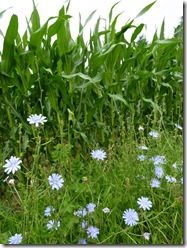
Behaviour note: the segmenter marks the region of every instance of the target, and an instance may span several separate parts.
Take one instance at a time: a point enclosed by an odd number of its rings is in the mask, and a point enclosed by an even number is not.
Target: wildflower
[[[160,187],[160,181],[157,179],[153,178],[150,185],[153,187],[158,188]]]
[[[183,176],[181,179],[181,184],[183,184]]]
[[[139,126],[138,129],[140,131],[145,129],[141,126]]]
[[[145,155],[138,155],[138,160],[140,161],[144,161],[146,157]]]
[[[53,208],[55,207],[50,206],[46,207],[46,208],[44,212],[44,216],[51,216],[51,213],[53,213],[55,209]]]
[[[147,146],[143,145],[142,146],[138,146],[139,149],[146,150],[148,149]]]
[[[142,208],[144,210],[150,210],[150,209],[152,206],[152,202],[146,197],[141,197],[140,199],[139,197],[137,203],[139,204],[139,208]]]
[[[82,222],[82,228],[85,229],[88,224],[88,222],[84,220]]]
[[[123,216],[123,218],[126,224],[132,226],[137,224],[137,221],[139,221],[138,214],[134,209],[126,209],[128,210],[124,211]]]
[[[159,133],[155,131],[151,131],[150,130],[149,135],[155,138],[158,138],[159,134]]]
[[[154,156],[156,157],[152,157],[151,160],[153,161],[154,165],[161,164],[165,164],[166,163],[165,158],[165,156]]]
[[[10,237],[9,240],[9,244],[20,244],[22,240],[22,234],[15,234],[15,235]]]
[[[104,160],[105,157],[106,159],[106,152],[100,149],[101,150],[92,150],[92,153],[91,151],[92,158],[94,158],[98,160],[99,161],[100,160]]]
[[[5,161],[6,163],[3,167],[7,168],[5,170],[5,172],[8,174],[11,172],[14,174],[17,170],[21,168],[19,164],[23,162],[20,160],[21,159],[14,156],[11,156],[9,160],[7,158]]]
[[[80,238],[78,242],[78,244],[87,244],[86,240],[82,238]]]
[[[97,236],[99,233],[99,229],[98,228],[93,226],[89,226],[87,229],[87,231],[88,237],[95,238],[97,238]]]
[[[177,167],[176,161],[172,166],[175,170]]]
[[[14,179],[10,179],[8,182],[9,185],[14,185],[15,184],[15,180]]]
[[[181,130],[183,129],[179,124],[175,123],[175,127],[176,127]]]
[[[60,221],[55,222],[54,220],[49,220],[48,224],[47,225],[48,230],[49,229],[53,229],[57,230],[60,225]]]
[[[150,238],[150,233],[146,232],[143,234],[143,237],[147,240],[151,239]]]
[[[176,178],[172,177],[168,175],[166,175],[165,178],[167,181],[167,182],[171,182],[176,183],[177,182]]]
[[[88,213],[91,213],[95,211],[94,209],[96,205],[97,204],[90,203],[88,204],[86,205],[88,206],[86,206],[88,210]]]
[[[63,185],[64,181],[62,177],[61,176],[61,175],[53,173],[52,175],[48,177],[49,183],[52,187],[52,190],[56,188],[58,191]]]
[[[40,113],[40,115],[34,114],[33,114],[27,118],[27,120],[29,123],[30,124],[35,124],[35,127],[38,127],[40,123],[41,124],[44,124],[44,122],[47,122],[46,117],[41,115]]]
[[[110,209],[106,207],[106,209],[105,207],[102,211],[105,213],[109,213],[110,211]]]
[[[157,178],[162,178],[163,174],[163,170],[161,166],[155,166],[155,174]]]
[[[75,215],[79,217],[82,217],[80,216],[84,217],[87,213],[87,212],[86,208],[80,208],[79,210],[74,212],[74,216]]]

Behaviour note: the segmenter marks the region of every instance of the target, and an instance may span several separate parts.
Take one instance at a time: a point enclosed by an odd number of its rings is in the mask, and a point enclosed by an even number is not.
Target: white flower
[[[163,174],[163,170],[161,166],[155,166],[155,174],[157,178],[162,178]]]
[[[181,179],[181,184],[183,184],[183,176]]]
[[[126,209],[128,210],[124,211],[123,216],[123,218],[126,224],[132,226],[137,224],[137,221],[139,221],[138,214],[134,209]]]
[[[183,129],[179,124],[175,123],[175,127],[176,127],[181,130]]]
[[[15,180],[14,179],[10,179],[8,182],[9,185],[14,185],[15,184]]]
[[[94,209],[96,205],[97,204],[90,203],[88,204],[86,205],[88,206],[86,206],[88,210],[88,213],[91,213],[95,211]]]
[[[52,190],[55,189],[59,190],[63,185],[64,181],[62,177],[61,176],[61,175],[53,173],[52,175],[48,177],[49,183],[52,187]]]
[[[150,130],[149,135],[155,138],[158,138],[159,134],[159,133],[155,131],[151,131]]]
[[[21,168],[19,164],[23,162],[20,160],[21,159],[14,156],[11,156],[9,160],[7,158],[5,161],[6,163],[3,167],[7,168],[5,170],[5,172],[8,174],[11,172],[14,174],[17,170]]]
[[[140,161],[144,161],[146,157],[145,155],[138,155],[138,158],[136,158]]]
[[[140,131],[145,129],[141,126],[139,126],[138,129]]]
[[[152,206],[152,202],[146,197],[141,197],[140,199],[139,197],[137,203],[139,204],[139,208],[142,208],[144,210],[150,210],[150,209]]]
[[[82,222],[82,229],[85,229],[88,224],[88,222],[84,220]]]
[[[88,237],[95,238],[97,238],[97,236],[99,233],[99,229],[97,227],[91,226],[87,228],[87,231]]]
[[[171,182],[176,183],[177,182],[176,178],[172,177],[168,175],[166,175],[165,178],[167,181],[167,182]]]
[[[29,123],[30,124],[35,124],[35,127],[38,127],[40,123],[41,124],[44,124],[44,122],[47,122],[46,117],[41,115],[40,113],[40,115],[34,114],[33,114],[27,118],[27,120]]]
[[[147,240],[151,239],[150,238],[150,233],[146,232],[143,234],[143,237]]]
[[[153,178],[150,185],[153,187],[158,188],[160,187],[160,181],[157,179]]]
[[[47,225],[48,230],[49,229],[53,229],[57,230],[60,225],[60,221],[55,222],[54,220],[50,220]]]
[[[152,157],[151,160],[153,161],[154,165],[161,164],[165,164],[166,163],[165,158],[165,156],[154,156],[156,157]]]
[[[87,212],[86,208],[80,208],[79,210],[74,212],[74,216],[75,215],[79,217],[82,217],[80,216],[84,217],[87,213]]]
[[[105,157],[106,159],[106,152],[100,149],[98,150],[92,150],[91,154],[93,158],[97,159],[98,160],[104,160]]]
[[[51,213],[53,213],[55,209],[53,208],[55,207],[50,206],[46,207],[46,208],[44,212],[44,216],[51,216]]]
[[[10,237],[9,240],[9,244],[20,244],[22,240],[22,234],[15,234],[15,235]]]
[[[102,211],[105,213],[109,213],[110,211],[110,209],[106,207],[106,209],[105,207]]]
[[[146,150],[148,149],[148,147],[144,145],[140,146],[138,146],[139,149]]]
[[[80,238],[78,242],[78,244],[87,244],[86,240],[82,238]]]
[[[175,170],[177,167],[176,161],[172,166]]]

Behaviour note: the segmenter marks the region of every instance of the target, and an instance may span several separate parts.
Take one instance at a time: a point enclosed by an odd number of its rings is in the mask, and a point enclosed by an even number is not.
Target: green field
[[[183,121],[183,20],[176,26],[173,38],[165,38],[164,31],[165,23],[163,22],[159,33],[155,32],[152,41],[148,42],[141,34],[145,24],[134,25],[134,21],[154,7],[154,2],[146,6],[135,18],[128,21],[120,30],[116,30],[116,25],[119,15],[113,17],[113,10],[116,4],[112,6],[104,29],[100,27],[100,18],[95,24],[87,43],[84,39],[84,28],[96,12],[91,13],[84,24],[79,20],[79,34],[75,40],[71,37],[69,5],[70,1],[59,10],[58,16],[49,18],[44,25],[40,26],[40,16],[34,2],[31,17],[27,21],[27,28],[22,37],[18,31],[19,16],[12,15],[6,33],[2,34],[4,38],[3,48],[0,52],[0,175],[0,244],[7,244],[162,244],[183,244]],[[133,30],[130,40],[125,39],[128,29]],[[3,18],[3,10],[0,17]]]

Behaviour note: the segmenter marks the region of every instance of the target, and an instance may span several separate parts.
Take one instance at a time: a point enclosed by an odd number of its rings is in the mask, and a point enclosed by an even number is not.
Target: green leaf
[[[11,69],[14,64],[14,40],[15,40],[18,33],[18,18],[16,15],[12,15],[8,28],[5,35],[3,46],[2,59],[2,63],[1,67],[3,72],[9,73]]]
[[[131,38],[131,42],[133,42],[137,37],[142,30],[144,26],[144,24],[140,24],[135,30],[132,35]]]
[[[122,101],[128,108],[129,106],[129,105],[125,99],[119,94],[110,94],[108,93],[109,96],[115,101]]]
[[[156,1],[153,2],[142,9],[138,15],[133,19],[135,19],[141,16],[145,13],[154,5]]]

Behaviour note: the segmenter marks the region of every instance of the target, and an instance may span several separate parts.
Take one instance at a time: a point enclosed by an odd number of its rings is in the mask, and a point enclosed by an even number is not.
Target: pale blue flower
[[[164,173],[162,167],[160,166],[155,166],[155,174],[157,178],[162,178]]]
[[[102,211],[105,213],[109,213],[110,211],[110,209],[106,207],[106,209],[105,207]]]
[[[46,208],[44,212],[44,215],[47,216],[51,216],[51,213],[54,213],[54,209],[55,211],[54,207],[50,206],[46,207]]]
[[[167,182],[176,183],[177,182],[176,178],[172,177],[173,176],[166,175],[165,178],[167,181]]]
[[[146,156],[144,155],[138,155],[138,158],[136,158],[140,161],[144,161],[146,158]]]
[[[49,220],[49,222],[47,224],[47,228],[49,229],[53,229],[57,230],[60,225],[60,221],[55,222],[54,220]]]
[[[137,202],[139,206],[139,208],[142,208],[144,210],[150,210],[151,207],[152,209],[152,202],[146,197],[142,197],[137,199],[139,200]]]
[[[78,242],[78,244],[87,244],[86,240],[82,238],[80,238]]]
[[[99,233],[99,229],[98,228],[93,226],[89,226],[87,229],[87,233],[89,238],[90,236],[93,240],[93,238],[97,238],[97,236]]]
[[[143,234],[143,237],[147,240],[151,239],[150,238],[150,233],[146,232]]]
[[[144,145],[140,146],[138,146],[139,149],[146,150],[148,149],[148,147]]]
[[[126,224],[130,226],[137,225],[137,221],[139,221],[138,213],[133,209],[126,209],[128,210],[124,211],[123,216],[123,218]]]
[[[79,211],[75,211],[74,214],[75,215],[79,217],[83,217],[86,216],[87,212],[86,208],[81,208],[79,209],[77,210]]]
[[[87,227],[88,223],[87,221],[83,220],[82,223],[82,229],[85,229]]]
[[[91,213],[95,211],[94,209],[96,206],[96,204],[92,203],[88,203],[90,204],[86,204],[88,205],[86,206],[88,210],[88,213]]]
[[[105,157],[106,159],[106,152],[100,149],[98,150],[92,150],[91,153],[92,157],[98,160],[104,160]]]
[[[34,114],[33,114],[27,118],[27,120],[29,123],[30,124],[35,124],[35,127],[38,127],[40,123],[41,124],[43,125],[45,121],[46,122],[47,122],[46,117],[41,115],[40,113],[40,115]]]
[[[7,158],[5,161],[6,163],[3,167],[7,168],[5,170],[5,171],[8,175],[11,171],[14,175],[15,172],[21,168],[20,165],[22,162],[23,161],[19,160],[21,159],[14,156],[11,156],[9,160]]]
[[[158,138],[159,137],[159,133],[155,131],[151,131],[150,130],[149,135],[155,138]]]
[[[9,241],[9,244],[20,244],[22,240],[22,234],[15,234],[15,235],[10,237],[8,241]]]
[[[61,175],[53,173],[52,175],[48,177],[49,183],[52,187],[52,191],[54,189],[60,190],[59,189],[63,187],[64,180],[63,179],[61,176]]]
[[[154,188],[159,188],[160,186],[160,181],[157,179],[154,178],[151,180],[151,184],[150,184],[153,188],[156,187]]]
[[[165,156],[157,156],[159,155],[152,157],[151,160],[153,161],[154,165],[163,164],[167,163],[166,162],[165,159],[166,161]]]

